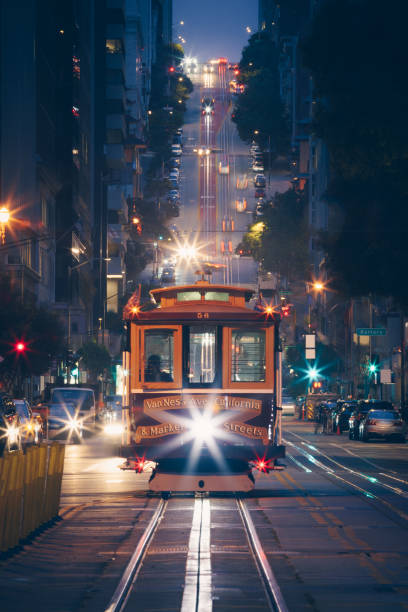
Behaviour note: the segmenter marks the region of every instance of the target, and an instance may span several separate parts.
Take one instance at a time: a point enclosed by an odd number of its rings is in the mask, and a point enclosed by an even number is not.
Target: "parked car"
[[[172,177],[178,178],[180,174],[180,172],[178,168],[172,168],[170,171],[169,176]]]
[[[360,423],[371,409],[384,410],[393,411],[393,406],[391,402],[380,400],[359,400],[355,409],[351,414],[349,420],[349,439],[358,439],[359,435],[359,429]]]
[[[367,443],[372,438],[393,439],[405,443],[407,427],[400,415],[396,411],[371,409],[361,421],[359,425],[359,439]]]
[[[180,145],[172,145],[171,148],[172,155],[176,157],[180,157],[182,154],[182,150]]]
[[[357,405],[357,401],[351,401],[343,401],[340,406],[336,413],[335,418],[334,428],[336,431],[338,426],[340,431],[341,432],[349,430],[349,419],[353,410],[355,410]]]
[[[262,216],[264,211],[264,205],[262,203],[258,203],[255,210],[255,216]]]
[[[264,175],[262,174],[256,174],[254,180],[255,187],[257,187],[264,188],[266,185],[266,180]]]
[[[264,168],[263,163],[260,162],[255,160],[252,165],[252,168],[253,172],[259,173],[263,173],[264,172]]]
[[[257,188],[255,191],[255,198],[263,198],[265,197],[265,193],[264,189],[260,188]]]
[[[170,159],[169,164],[170,168],[179,168],[181,164],[181,159],[178,157],[174,157]]]
[[[19,417],[20,425],[20,433],[22,444],[39,444],[43,438],[43,423],[41,417],[38,415],[34,415],[29,403],[26,399],[13,399]]]
[[[178,190],[176,189],[172,189],[174,190],[170,190],[168,194],[168,199],[171,201],[178,201],[180,198],[180,194]]]
[[[6,392],[0,392],[0,428],[1,432],[0,439],[0,456],[4,451],[17,450],[21,448],[20,422],[16,407],[11,397]]]
[[[175,282],[175,272],[174,268],[173,268],[168,267],[163,269],[161,276],[161,281],[164,283],[170,283]]]

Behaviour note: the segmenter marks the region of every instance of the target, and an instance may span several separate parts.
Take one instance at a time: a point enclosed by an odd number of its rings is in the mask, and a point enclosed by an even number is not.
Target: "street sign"
[[[380,371],[380,382],[384,384],[392,384],[393,380],[392,379],[392,370],[390,369],[383,369],[381,370]]]
[[[382,336],[386,335],[386,329],[384,328],[356,328],[356,333],[357,335],[366,336]]]
[[[291,291],[287,290],[279,290],[279,294],[282,296],[286,296],[291,294]]]

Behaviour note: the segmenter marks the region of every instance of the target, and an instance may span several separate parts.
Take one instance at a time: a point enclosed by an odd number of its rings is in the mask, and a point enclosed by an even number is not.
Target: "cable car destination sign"
[[[195,418],[208,417],[215,420],[214,425],[219,425],[221,431],[225,434],[237,434],[252,439],[261,440],[266,446],[269,442],[267,428],[249,424],[245,421],[253,419],[260,415],[262,411],[262,400],[247,397],[203,395],[174,395],[144,399],[143,406],[144,413],[160,424],[156,425],[142,425],[137,427],[135,435],[135,442],[139,443],[144,439],[148,439],[171,435],[186,433],[190,432],[189,423]],[[225,420],[216,418],[221,412],[225,413]]]

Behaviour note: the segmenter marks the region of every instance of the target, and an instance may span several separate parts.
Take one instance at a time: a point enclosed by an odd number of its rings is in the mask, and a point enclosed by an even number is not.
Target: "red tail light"
[[[265,458],[266,457],[262,458],[257,457],[257,460],[253,462],[253,467],[258,470],[264,473],[269,473],[273,468],[272,460],[269,460]]]

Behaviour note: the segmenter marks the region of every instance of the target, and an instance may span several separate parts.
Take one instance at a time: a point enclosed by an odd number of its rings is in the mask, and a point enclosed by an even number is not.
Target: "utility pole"
[[[400,319],[401,323],[400,333],[401,335],[401,363],[400,386],[400,396],[401,412],[405,418],[405,318],[403,312],[401,311]]]

